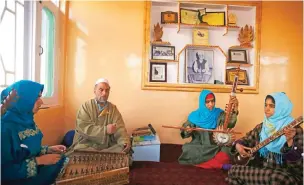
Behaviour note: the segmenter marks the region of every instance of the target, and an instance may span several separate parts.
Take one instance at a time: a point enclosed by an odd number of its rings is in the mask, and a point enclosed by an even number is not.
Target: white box
[[[133,161],[152,161],[159,162],[160,160],[160,143],[158,135],[156,135],[156,139],[157,138],[155,141],[151,141],[148,145],[147,143],[144,145],[137,145],[132,147],[133,151],[134,151],[133,156]]]

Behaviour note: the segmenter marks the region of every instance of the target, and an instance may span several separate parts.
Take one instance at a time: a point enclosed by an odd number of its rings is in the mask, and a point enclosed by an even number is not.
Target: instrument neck
[[[284,134],[284,129],[289,128],[293,128],[302,123],[303,123],[303,121],[301,117],[300,117],[289,124],[282,129],[278,131],[268,138],[261,142],[251,149],[251,153],[254,153],[276,139]]]
[[[232,97],[235,97],[236,95],[236,91],[238,80],[238,73],[236,73],[234,77],[234,80],[231,91],[230,96],[229,102],[225,111],[226,115],[225,113],[225,116],[224,124],[223,125],[225,131],[228,127],[228,122],[230,121],[230,117],[233,110],[232,110],[233,108]]]
[[[233,110],[232,111],[233,105],[232,100],[231,102],[232,97],[235,97],[235,93],[231,92],[231,96],[230,97],[229,102],[225,111],[226,115],[225,113],[225,120],[223,125],[224,129],[227,129],[228,128],[228,124]]]

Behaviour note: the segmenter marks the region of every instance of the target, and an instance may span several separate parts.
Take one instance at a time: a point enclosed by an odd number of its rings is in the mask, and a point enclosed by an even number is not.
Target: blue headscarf
[[[22,80],[17,82],[16,82],[2,91],[1,94],[1,101],[3,101],[10,92],[13,89],[17,91],[17,96],[15,100],[16,101],[11,102],[7,109],[6,113],[2,116],[1,120],[4,124],[6,122],[15,123],[21,125],[28,128],[30,127],[34,128],[35,124],[34,122],[33,115],[34,114],[32,110],[37,99],[39,95],[39,93],[43,91],[44,85],[40,84],[39,83],[27,80]]]
[[[212,110],[210,110],[206,107],[206,103],[205,103],[207,95],[209,94],[213,94],[214,95],[211,91],[207,90],[203,90],[200,94],[199,101],[199,108],[195,111],[191,112],[188,117],[188,120],[192,123],[196,125],[201,128],[208,129],[212,129],[216,128],[217,124],[217,121],[218,117],[223,110],[219,108],[214,107]]]
[[[279,130],[280,130],[294,120],[294,118],[290,116],[292,111],[293,105],[285,93],[281,92],[276,92],[278,93],[273,93],[269,95],[275,100],[275,108],[274,113],[271,117],[267,118],[265,114],[264,117],[261,133],[260,131],[260,142],[264,141],[266,139],[269,137],[274,133]],[[274,153],[275,155],[276,161],[278,164],[282,163],[282,156],[280,150],[286,142],[286,139],[285,135],[284,135],[279,138],[273,141],[261,149],[259,151],[261,156],[265,157],[268,155],[269,151]]]

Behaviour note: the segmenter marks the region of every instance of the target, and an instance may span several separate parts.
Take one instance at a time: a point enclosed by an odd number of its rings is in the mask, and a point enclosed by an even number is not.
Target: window
[[[39,53],[40,57],[40,82],[46,85],[45,86],[45,87],[43,95],[45,97],[52,97],[52,96],[54,92],[54,61],[55,55],[54,57],[55,43],[55,21],[53,13],[47,8],[43,7],[41,12],[42,14],[41,35],[41,41],[40,43],[41,53]]]
[[[9,1],[0,1],[0,14],[1,12],[0,29],[0,91],[16,81],[23,79],[29,79],[44,84],[43,98],[45,103],[51,105],[58,104],[58,79],[59,73],[58,66],[59,52],[57,52],[58,40],[58,23],[57,19],[59,11],[59,0],[45,1],[29,1],[9,0]]]
[[[23,66],[24,66],[23,54],[24,42],[24,5],[23,1],[1,1],[0,4],[0,49],[0,92],[9,85],[16,81],[24,78]]]

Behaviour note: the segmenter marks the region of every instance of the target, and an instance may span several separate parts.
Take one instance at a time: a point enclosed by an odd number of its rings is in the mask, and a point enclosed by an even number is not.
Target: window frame
[[[51,1],[25,1],[22,3],[15,1],[24,7],[24,19],[23,38],[23,55],[21,58],[23,59],[22,63],[23,67],[21,71],[23,74],[16,79],[17,74],[13,77],[15,82],[22,79],[31,80],[40,83],[40,63],[41,59],[39,55],[40,50],[39,46],[41,42],[41,32],[42,10],[44,7],[48,9],[53,14],[55,23],[54,26],[54,58],[53,78],[54,84],[53,93],[51,97],[42,97],[42,99],[46,105],[50,107],[55,106],[62,104],[59,100],[59,87],[60,67],[59,63],[61,58],[60,45],[61,45],[60,38],[61,31],[59,15],[60,15],[60,5],[65,5],[61,2],[55,3]],[[17,40],[14,41],[15,46],[14,49],[15,57],[14,61],[16,65]],[[3,89],[10,85],[5,82],[4,86],[1,86],[0,89]],[[16,38],[16,33],[15,32],[15,40]],[[16,26],[14,31],[16,32]],[[14,73],[16,73],[16,68]]]
[[[60,34],[59,18],[60,8],[56,6],[53,2],[49,1],[43,1],[39,2],[34,2],[35,4],[35,12],[36,14],[35,19],[36,17],[35,24],[36,24],[34,27],[36,32],[35,34],[36,36],[33,44],[35,49],[34,50],[34,58],[32,68],[33,68],[32,75],[32,79],[37,82],[40,82],[40,64],[41,58],[39,55],[40,51],[41,37],[41,32],[42,10],[44,8],[46,8],[53,13],[55,23],[54,26],[54,34],[55,32],[54,39],[54,67],[53,69],[54,73],[53,77],[54,82],[54,86],[53,93],[51,97],[42,97],[43,102],[48,106],[55,106],[59,105],[59,62],[61,54],[60,53],[60,41],[59,36],[60,38],[59,32]],[[46,52],[45,48],[43,52]]]

